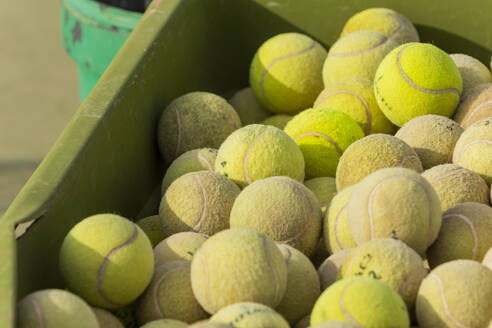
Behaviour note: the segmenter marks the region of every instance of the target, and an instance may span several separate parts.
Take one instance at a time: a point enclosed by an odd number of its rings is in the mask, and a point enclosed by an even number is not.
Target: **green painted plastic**
[[[83,102],[111,61],[138,23],[142,15],[141,13],[121,9],[106,5],[93,0],[63,0],[61,6],[62,32],[63,36],[62,41],[65,50],[77,64],[78,68],[79,88],[80,97]]]
[[[149,7],[138,25],[43,161],[0,221],[0,327],[13,328],[15,301],[30,292],[43,288],[63,286],[58,269],[58,251],[65,235],[73,225],[89,215],[102,212],[114,212],[133,219],[157,212],[159,189],[165,166],[161,161],[156,142],[156,123],[161,112],[171,100],[189,91],[200,90],[222,93],[247,85],[249,65],[255,51],[264,40],[278,33],[303,30],[328,47],[335,41],[346,19],[356,12],[373,6],[388,6],[405,14],[415,23],[424,42],[431,42],[449,52],[463,52],[476,57],[486,63],[490,60],[492,45],[492,22],[488,15],[492,10],[492,2],[470,0],[464,3],[460,0],[371,1],[367,0],[305,0],[301,1],[283,0],[155,0]],[[18,225],[16,229],[17,241],[13,234],[14,225]]]

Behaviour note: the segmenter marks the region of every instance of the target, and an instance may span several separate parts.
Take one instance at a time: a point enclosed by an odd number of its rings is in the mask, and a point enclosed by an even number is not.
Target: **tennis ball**
[[[66,291],[57,289],[46,289],[29,294],[18,303],[16,313],[16,327],[21,328],[39,327],[48,328],[56,328],[60,327],[75,328],[99,328],[99,324],[95,315],[89,305],[78,296]]]
[[[374,81],[374,87],[376,98],[381,109],[387,118],[397,126],[401,126],[415,117],[427,114],[435,114],[448,117],[452,116],[460,99],[462,91],[462,80],[458,69],[449,55],[434,45],[425,43],[407,43],[393,50],[386,56],[377,69]]]
[[[271,116],[271,113],[262,106],[258,100],[251,87],[247,87],[240,90],[235,93],[229,100],[229,102],[236,111],[240,119],[243,126],[251,124],[257,123]]]
[[[462,78],[463,84],[463,94],[465,94],[470,90],[476,86],[481,84],[488,83],[492,83],[492,75],[489,69],[482,63],[478,60],[470,56],[463,54],[451,54],[450,56],[453,60],[457,66],[460,72]]]
[[[400,44],[411,42],[419,42],[419,38],[418,33],[414,26],[408,18],[401,14],[393,10],[386,8],[370,8],[354,14],[346,23],[341,34],[341,37],[353,32],[363,30],[368,30],[380,32],[389,38]]]
[[[218,153],[215,166],[215,171],[227,177],[243,188],[254,181],[273,176],[288,176],[299,181],[304,181],[304,159],[301,151],[294,141],[285,133],[281,130],[272,126],[260,125],[249,125],[238,130],[231,134],[224,142],[221,146]]]
[[[329,320],[320,323],[313,326],[310,326],[310,328],[359,328],[362,327],[357,324],[348,322],[346,322],[333,320]]]
[[[359,78],[349,78],[337,81],[327,86],[318,96],[313,107],[316,108],[333,108],[341,111],[349,115],[362,129],[366,135],[373,133],[384,133],[393,134],[395,130],[395,126],[387,119],[381,111],[374,95],[373,84],[371,80]]]
[[[259,232],[271,238],[276,242],[289,244],[309,256],[314,252],[320,236],[321,228],[321,207],[315,195],[301,183],[287,177],[270,177],[253,183],[244,189],[235,201],[230,214],[230,228],[249,228]]]
[[[338,81],[348,78],[358,78],[367,79],[373,82],[377,68],[380,63],[390,51],[397,47],[399,44],[379,32],[364,30],[351,33],[337,40],[332,46],[329,51],[323,66],[322,74],[325,87]]]
[[[351,252],[341,268],[340,273],[341,278],[345,278],[355,276],[363,276],[380,280],[384,282],[398,292],[407,305],[408,309],[412,309],[414,305],[418,289],[422,280],[428,273],[423,264],[423,260],[416,252],[401,241],[388,238],[382,239],[375,239],[359,245],[356,249]]]
[[[196,149],[185,152],[173,161],[167,170],[162,183],[161,193],[163,195],[172,182],[173,182],[178,178],[187,173],[205,170],[214,171],[217,153],[217,149],[207,148],[200,149]]]
[[[308,188],[314,193],[321,205],[322,212],[324,212],[337,192],[335,179],[332,177],[319,177],[308,180],[304,181],[304,185]]]
[[[470,260],[456,260],[441,265],[436,268],[423,280],[418,292],[416,304],[416,311],[419,327],[425,328],[444,327],[486,327],[492,317],[492,271],[481,264]]]
[[[414,149],[421,161],[424,169],[428,169],[438,165],[451,162],[453,150],[457,141],[464,130],[454,121],[443,116],[429,114],[417,117],[404,124],[397,132],[395,136],[405,142]]]
[[[219,322],[224,323],[236,328],[248,328],[252,327],[259,328],[288,328],[290,327],[286,320],[279,314],[269,307],[262,304],[246,302],[230,305],[222,309],[212,316],[210,320],[213,322]]]
[[[486,84],[478,85],[463,95],[462,100],[454,115],[454,120],[460,124],[465,129],[466,129],[473,124],[478,121],[486,118],[492,116],[492,83],[488,83]]]
[[[449,209],[443,213],[442,224],[439,236],[427,252],[427,258],[431,267],[435,267],[443,263],[459,259],[469,259],[481,262],[486,253],[492,245],[492,207],[483,204],[470,202],[457,205]]]
[[[120,320],[112,314],[109,312],[103,309],[93,307],[92,310],[94,313],[96,317],[100,327],[109,328],[124,328],[124,327]]]
[[[410,324],[409,317],[405,303],[395,290],[386,284],[375,279],[364,277],[351,277],[336,282],[324,291],[319,298],[316,303],[311,314],[311,326],[330,320],[336,320],[348,322],[359,325],[366,328],[408,328]]]
[[[207,147],[218,148],[220,145],[232,132],[241,127],[241,122],[234,108],[223,98],[214,94],[206,92],[191,92],[180,97],[172,101],[162,113],[157,127],[158,133],[158,143],[161,154],[166,162],[170,163],[180,155],[190,150]]]
[[[195,253],[208,238],[205,234],[193,232],[181,232],[172,235],[165,239],[154,248],[154,261],[156,267],[162,264],[173,261],[184,260],[191,261]]]
[[[482,264],[486,266],[492,270],[492,248],[490,248],[485,255],[483,259]]]
[[[321,285],[321,290],[323,291],[331,285],[336,281],[338,277],[339,271],[346,260],[351,253],[355,249],[351,248],[347,248],[339,251],[333,254],[324,261],[318,269],[318,274],[320,279]]]
[[[151,280],[154,267],[152,245],[145,233],[136,225],[123,217],[113,214],[97,214],[89,217],[76,224],[69,232],[65,238],[61,247],[59,259],[61,273],[67,287],[92,305],[104,308],[118,308],[131,303],[143,292]]]
[[[476,173],[455,164],[442,164],[425,171],[422,175],[433,187],[440,199],[441,207],[443,211],[462,203],[469,202],[473,202],[489,204],[489,189],[485,181]]]
[[[209,320],[202,320],[186,327],[191,328],[230,328],[230,325],[218,322],[213,322]]]
[[[357,245],[354,240],[352,233],[349,229],[347,211],[347,206],[355,186],[350,186],[338,193],[333,199],[329,207],[323,216],[323,238],[329,252],[335,253],[346,248],[356,247]]]
[[[441,211],[439,198],[429,182],[414,171],[402,168],[387,168],[376,172],[366,177],[355,187],[347,207],[348,223],[355,241],[359,245],[367,241],[377,238],[392,238],[401,240],[421,255],[425,254],[426,249],[436,240],[441,224]]]
[[[293,117],[294,116],[288,115],[274,115],[260,122],[260,124],[265,125],[270,125],[278,128],[282,130],[284,129],[286,125]]]
[[[172,261],[156,267],[151,283],[145,292],[140,298],[137,305],[136,312],[138,322],[142,325],[151,321],[161,319],[173,319],[191,323],[207,318],[208,314],[203,309],[195,298],[191,285],[191,262],[182,260],[180,261]]]
[[[229,215],[234,201],[241,190],[234,183],[222,175],[209,171],[199,171],[186,174],[174,181],[167,190],[160,203],[159,214],[165,238],[178,232],[191,231],[204,233],[210,235],[229,227]]]
[[[323,87],[321,72],[322,66],[327,53],[323,46],[308,36],[297,33],[285,33],[274,36],[263,43],[256,53],[251,64],[249,78],[251,86],[260,102],[272,113],[293,115],[311,106]]]
[[[242,302],[255,302],[267,305],[273,308],[278,305],[284,296],[287,284],[287,266],[281,252],[271,239],[253,230],[240,228],[222,231],[209,238],[199,249],[192,260],[191,271],[191,279],[193,291],[198,301],[207,312],[214,313],[231,304]]]
[[[419,173],[423,170],[421,162],[416,152],[407,144],[403,141],[393,136],[385,134],[374,134],[365,137],[355,142],[346,149],[339,162],[337,168],[336,177],[337,189],[340,191],[347,187],[357,183],[370,174],[381,169],[393,167],[401,167],[413,170]]]
[[[322,108],[315,108],[306,110],[295,116],[285,127],[285,131],[297,144],[303,153],[306,167],[306,178],[309,179],[322,176],[329,177],[334,177],[337,165],[340,158],[347,147],[354,142],[364,136],[362,129],[357,124],[357,123],[346,114],[337,110]]]
[[[476,122],[465,130],[458,140],[455,147],[453,155],[453,163],[457,164],[461,166],[477,173],[490,185],[492,181],[492,167],[490,164],[490,158],[492,158],[492,118],[487,118]]]
[[[287,279],[287,286],[285,294],[280,303],[275,310],[285,318],[289,323],[293,325],[305,316],[309,314],[320,294],[320,280],[315,268],[309,259],[302,253],[291,246],[279,244],[278,246],[284,257],[287,265],[288,274]]]
[[[292,328],[308,328],[310,325],[310,315],[307,315],[302,319],[296,323],[296,325]]]
[[[153,248],[164,239],[160,218],[158,215],[154,215],[147,217],[143,218],[135,223],[142,229],[149,239]]]
[[[185,328],[189,326],[185,323],[177,320],[169,319],[163,319],[159,320],[156,320],[148,323],[140,327],[141,328]]]

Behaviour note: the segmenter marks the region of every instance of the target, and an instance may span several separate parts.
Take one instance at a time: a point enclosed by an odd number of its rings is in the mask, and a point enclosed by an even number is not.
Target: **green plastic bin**
[[[61,4],[62,34],[62,40],[64,49],[77,64],[79,83],[79,91],[81,102],[85,99],[111,61],[138,23],[143,14],[137,12],[125,10],[110,6],[94,0],[63,0]]]
[[[28,293],[42,288],[63,287],[57,265],[59,248],[65,235],[71,227],[85,217],[99,212],[113,212],[134,219],[157,212],[160,185],[165,167],[161,161],[156,142],[156,123],[161,112],[171,100],[189,91],[200,90],[222,93],[247,85],[249,66],[255,51],[264,40],[278,33],[293,31],[308,33],[328,47],[336,40],[346,19],[356,12],[373,6],[387,6],[405,14],[417,25],[422,41],[433,43],[449,52],[464,52],[488,63],[492,48],[492,2],[477,0],[433,0],[396,1],[390,0],[371,1],[367,0],[305,0],[301,1],[279,0],[154,0],[135,29],[48,154],[0,221],[0,327],[12,328],[16,301]]]

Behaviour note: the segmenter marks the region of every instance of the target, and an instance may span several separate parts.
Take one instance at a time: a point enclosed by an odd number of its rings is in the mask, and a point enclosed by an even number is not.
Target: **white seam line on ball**
[[[473,224],[470,220],[469,218],[462,214],[454,213],[450,213],[443,215],[442,219],[448,219],[452,217],[456,217],[463,220],[467,224],[468,224],[471,230],[473,236],[474,242],[474,246],[472,250],[472,260],[476,260],[478,249],[478,244],[479,244],[477,231],[476,230]]]
[[[473,145],[476,144],[480,143],[484,143],[492,146],[492,142],[491,140],[483,139],[477,139],[467,144],[463,147],[462,148],[456,157],[456,162],[458,162],[465,151]]]
[[[420,161],[419,157],[415,155],[411,155],[407,156],[404,156],[401,161],[398,165],[399,167],[403,167],[404,164],[408,161],[412,159],[416,159],[416,160]]]
[[[243,173],[246,183],[249,184],[252,182],[250,178],[249,173],[247,168],[247,164],[249,156],[250,153],[252,149],[257,142],[260,137],[265,133],[268,128],[268,126],[264,126],[262,131],[257,135],[247,149],[245,155],[243,162]]]
[[[209,163],[207,159],[200,154],[197,155],[199,156],[197,156],[199,160],[207,166],[208,170],[213,171],[213,170],[210,163]]]
[[[329,52],[327,57],[348,57],[357,56],[374,50],[380,47],[386,43],[389,40],[385,35],[384,38],[379,42],[373,46],[369,48],[363,49],[358,51],[343,53],[333,53]]]
[[[347,319],[351,322],[357,325],[358,325],[362,326],[353,318],[345,307],[344,298],[345,294],[348,289],[353,283],[353,281],[352,281],[345,286],[340,296],[340,309],[346,319]]]
[[[450,176],[463,172],[466,172],[470,170],[463,168],[458,168],[460,169],[455,169],[451,171],[439,176],[434,178],[435,179],[429,178],[427,180],[433,183],[435,183]]]
[[[464,125],[468,125],[470,120],[472,116],[476,114],[476,112],[477,112],[485,106],[491,104],[492,104],[492,100],[488,100],[488,101],[482,103],[472,109],[466,117],[465,122],[464,120]]]
[[[307,131],[309,132],[305,132],[298,135],[294,138],[294,141],[298,141],[297,140],[307,136],[318,136],[323,138],[334,146],[340,157],[341,155],[342,157],[343,152],[337,143],[330,137],[329,136],[319,132],[313,131]]]
[[[268,265],[273,274],[275,282],[275,293],[274,300],[275,304],[277,301],[280,302],[281,300],[277,300],[279,295],[279,278],[271,259],[269,249],[268,251],[268,246],[266,243],[267,241],[265,236],[261,234],[263,248]]]
[[[176,147],[175,156],[176,158],[179,154],[179,153],[181,146],[181,132],[182,134],[181,127],[181,119],[177,108],[175,108],[175,109],[177,124],[178,133],[177,134],[177,143]]]
[[[206,191],[204,187],[200,178],[197,173],[193,173],[193,175],[202,192],[202,196],[203,202],[202,212],[199,219],[197,223],[193,228],[194,231],[198,232],[198,231],[201,227],[202,222],[205,220],[208,208],[208,199]]]
[[[174,272],[183,270],[183,268],[176,268],[164,273],[157,281],[152,290],[152,300],[154,304],[154,307],[156,312],[160,317],[162,319],[164,318],[164,314],[163,314],[159,304],[159,297],[158,299],[159,290],[161,283],[165,280],[168,275]]]
[[[30,299],[30,301],[34,308],[36,315],[38,319],[39,324],[39,328],[45,328],[45,326],[43,314],[39,305],[34,299]]]
[[[444,289],[442,283],[442,282],[439,277],[435,274],[430,272],[429,276],[436,280],[438,284],[440,291],[441,298],[443,305],[444,310],[446,315],[454,324],[460,328],[469,328],[458,321],[452,316],[444,294]]]
[[[335,228],[334,226],[335,238],[337,243],[340,248],[341,249],[345,249],[345,247],[341,241],[338,235],[338,227],[340,218],[343,211],[347,211],[347,209],[348,201],[340,210],[335,219]]]

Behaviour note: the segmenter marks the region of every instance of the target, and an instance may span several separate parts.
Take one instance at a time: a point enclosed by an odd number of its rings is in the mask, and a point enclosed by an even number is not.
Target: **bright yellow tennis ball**
[[[156,267],[154,275],[150,284],[146,291],[139,299],[136,312],[139,323],[142,325],[151,321],[165,318],[179,320],[184,322],[191,323],[207,318],[208,315],[200,305],[194,296],[191,284],[191,265],[190,261],[185,261],[172,261]]]
[[[373,133],[384,133],[393,134],[395,130],[395,126],[387,119],[381,111],[374,95],[373,84],[372,80],[357,78],[347,78],[333,83],[327,86],[318,96],[313,107],[316,108],[333,108],[341,111],[347,114],[358,123],[366,135]]]
[[[366,328],[408,328],[410,324],[409,315],[405,303],[395,290],[386,284],[378,280],[365,277],[350,277],[336,282],[324,291],[319,298],[316,303],[311,314],[311,326],[330,320],[336,320],[354,323]]]
[[[177,320],[169,319],[159,319],[161,320],[156,320],[148,323],[140,327],[141,328],[186,328],[189,326],[185,323]]]
[[[492,116],[492,83],[488,83],[479,85],[469,90],[465,95],[464,93],[460,103],[454,115],[454,120],[460,124],[465,129],[466,129],[476,122],[486,118]]]
[[[464,130],[457,123],[450,119],[443,116],[435,115],[430,115],[419,116],[405,123],[397,132],[394,136],[402,140],[415,150],[421,161],[424,169],[428,169],[441,164],[450,163],[454,147],[457,141]]]
[[[308,180],[304,181],[304,185],[312,191],[316,196],[320,203],[321,208],[322,212],[324,212],[337,192],[335,179],[332,177],[319,177]]]
[[[193,258],[191,269],[191,279],[194,295],[205,310],[210,313],[214,313],[231,304],[242,302],[255,302],[267,305],[273,308],[278,305],[284,296],[287,284],[287,267],[284,258],[275,243],[269,238],[251,229],[237,228],[220,232],[211,237],[202,245]]]
[[[306,178],[309,179],[322,176],[327,177],[334,177],[337,165],[344,151],[351,144],[364,136],[362,129],[358,126],[356,122],[343,112],[334,109],[318,108],[306,110],[295,116],[286,126],[284,130],[298,145],[303,153],[306,167]]]
[[[478,262],[467,260],[456,260],[441,265],[434,269],[423,281],[418,292],[416,304],[416,311],[418,323],[420,328],[453,327],[487,327],[492,317],[492,271]]]
[[[151,280],[154,266],[152,247],[148,238],[142,230],[132,222],[120,216],[112,214],[99,214],[87,218],[75,225],[66,236],[61,247],[59,259],[61,273],[68,288],[86,300],[89,304],[104,308],[119,308],[131,303],[143,292]]]
[[[384,134],[374,134],[365,137],[355,142],[346,149],[339,162],[337,168],[336,178],[337,188],[340,191],[347,187],[357,183],[370,174],[384,168],[397,167],[407,168],[415,171],[419,173],[423,170],[421,161],[416,152],[410,146],[400,139],[390,135]]]
[[[310,326],[310,328],[361,328],[358,324],[347,322],[333,320],[329,320],[320,323],[313,326]]]
[[[407,305],[408,309],[412,309],[414,305],[418,289],[422,280],[428,273],[423,264],[423,260],[416,252],[401,241],[389,238],[375,239],[362,244],[352,251],[341,268],[340,273],[340,278],[345,278],[355,276],[362,276],[377,279],[387,284],[398,292]]]
[[[353,32],[363,30],[368,30],[380,32],[389,38],[400,44],[411,42],[418,42],[419,38],[418,33],[414,26],[408,18],[401,14],[393,10],[386,8],[370,8],[354,14],[346,23],[341,34],[341,37]]]
[[[278,115],[274,115],[260,122],[260,124],[265,125],[270,125],[278,128],[282,130],[284,129],[286,125],[293,117],[294,116],[288,115],[284,115],[280,114]]]
[[[136,223],[145,233],[151,242],[153,248],[164,239],[164,236],[160,219],[161,218],[157,215],[147,217],[143,218],[136,222]]]
[[[100,308],[93,307],[92,309],[97,319],[100,326],[100,327],[111,328],[124,328],[124,327],[120,320],[110,312]]]
[[[182,232],[174,234],[165,239],[154,248],[154,258],[156,267],[162,264],[173,261],[184,260],[191,261],[195,253],[208,238],[205,234],[188,231],[189,232]]]
[[[434,114],[451,117],[456,109],[462,93],[462,78],[456,65],[448,54],[434,45],[425,43],[407,43],[391,51],[384,59],[378,67],[374,80],[374,87],[376,98],[381,109],[387,118],[397,126],[401,126],[415,117],[427,114]]]
[[[486,266],[492,270],[492,246],[487,252],[484,257],[482,263],[482,264]]]
[[[331,285],[338,279],[339,271],[351,253],[355,249],[351,248],[346,248],[348,249],[341,250],[333,254],[324,261],[318,269],[318,274],[320,279],[321,285],[321,290],[323,291]]]
[[[476,173],[455,164],[442,164],[434,167],[422,173],[422,175],[433,187],[440,199],[442,211],[444,211],[459,204],[467,202],[475,202],[489,205],[489,188],[484,180]]]
[[[412,170],[401,168],[387,168],[375,172],[363,179],[355,188],[349,201],[347,210],[349,226],[355,240],[358,245],[370,240],[378,238],[392,238],[401,240],[420,254],[424,255],[426,250],[437,238],[441,224],[442,215],[439,198],[430,184],[419,174]]]
[[[487,118],[476,122],[464,131],[458,140],[455,147],[453,155],[453,163],[457,164],[461,166],[477,173],[490,185],[492,181],[492,167],[490,160],[492,157],[492,118]]]
[[[272,309],[262,304],[247,302],[242,303],[237,303],[224,308],[212,316],[210,320],[213,322],[221,322],[237,328],[253,328],[251,327],[260,328],[288,328],[290,327],[286,320],[282,316]]]
[[[257,123],[271,116],[271,113],[262,106],[258,100],[251,87],[247,87],[242,89],[238,91],[229,99],[229,103],[231,104],[238,114],[241,120],[242,126]]]
[[[396,42],[388,38],[384,35],[378,32],[365,30],[351,33],[336,41],[332,46],[329,51],[323,66],[323,80],[325,87],[338,81],[349,78],[359,78],[366,79],[373,81],[378,66],[385,57],[390,51],[398,46]]]
[[[470,56],[463,54],[451,54],[450,56],[453,60],[457,66],[459,70],[462,77],[463,83],[463,94],[466,94],[470,90],[478,85],[492,82],[492,75],[489,69],[482,63],[478,60]]]
[[[98,328],[100,327],[96,316],[89,305],[78,296],[64,290],[54,289],[46,289],[29,294],[18,303],[16,311],[16,328],[23,328],[39,327],[48,328],[56,328],[60,327],[75,328]]]
[[[292,115],[312,106],[316,97],[323,88],[321,72],[323,62],[326,57],[326,50],[317,42],[308,36],[297,33],[284,33],[271,38],[261,45],[252,61],[250,69],[250,84],[259,100],[270,112],[278,114],[288,114]]]
[[[492,245],[492,208],[487,205],[469,202],[458,205],[449,209],[443,213],[442,226],[438,238],[427,251],[427,258],[431,268],[446,262],[459,259],[469,259],[481,262],[486,253]]]

